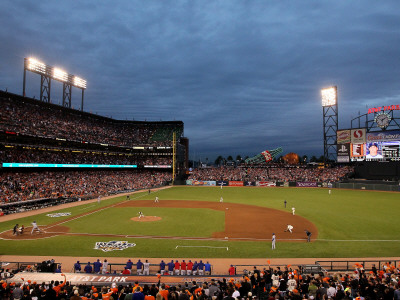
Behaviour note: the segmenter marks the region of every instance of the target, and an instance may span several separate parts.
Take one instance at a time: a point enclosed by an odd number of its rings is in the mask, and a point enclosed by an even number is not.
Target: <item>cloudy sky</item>
[[[252,156],[264,150],[281,146],[285,154],[289,152],[318,156],[323,155],[323,125],[320,88],[338,85],[339,101],[339,128],[350,128],[350,119],[367,112],[367,107],[400,103],[400,1],[359,1],[337,0],[331,1],[241,0],[210,1],[204,0],[171,1],[159,0],[93,1],[2,1],[0,12],[0,89],[22,94],[23,70],[23,57],[34,57],[47,64],[61,68],[88,81],[84,110],[115,118],[155,121],[182,120],[185,125],[185,135],[190,141],[190,155],[192,159],[213,160],[218,156]],[[27,96],[38,98],[40,93],[40,76],[30,73],[27,77]],[[59,103],[62,98],[62,83],[52,82],[52,102]],[[75,108],[80,107],[80,90],[72,89],[72,101]]]

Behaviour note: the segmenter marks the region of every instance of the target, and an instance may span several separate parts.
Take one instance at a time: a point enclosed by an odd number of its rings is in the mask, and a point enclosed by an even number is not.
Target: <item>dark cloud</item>
[[[2,60],[0,71],[0,87],[18,93],[22,92],[23,58],[32,55],[51,65],[58,66],[88,80],[88,88],[85,94],[85,110],[120,119],[151,120],[182,120],[185,124],[185,134],[190,140],[191,157],[214,159],[218,155],[254,155],[264,150],[282,146],[284,151],[319,156],[323,154],[322,109],[320,105],[320,88],[338,84],[339,94],[339,128],[349,127],[351,118],[366,111],[366,107],[385,104],[398,104],[400,99],[400,63],[398,52],[400,45],[400,3],[396,1],[243,1],[155,1],[82,1],[78,2],[18,1],[3,3],[0,13],[0,56]],[[30,74],[28,78],[28,95],[39,97],[39,83],[37,76]],[[61,97],[60,85],[54,84],[53,99],[57,104]],[[79,107],[79,91],[73,90],[74,106]]]

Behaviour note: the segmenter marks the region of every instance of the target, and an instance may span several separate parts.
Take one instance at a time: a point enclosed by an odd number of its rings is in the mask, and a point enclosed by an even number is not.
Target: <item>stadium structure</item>
[[[351,125],[343,129],[339,129],[338,116],[338,107],[337,86],[321,90],[323,111],[324,145],[324,156],[326,160],[336,157],[336,162],[342,164],[353,164],[355,169],[355,178],[398,181],[400,177],[400,108],[399,104],[382,104],[378,106],[368,108],[365,113],[351,120]]]
[[[184,123],[180,121],[162,121],[158,122],[117,120],[34,99],[0,91],[0,143],[2,175],[4,185],[6,181],[13,187],[5,190],[15,190],[16,181],[20,186],[20,196],[5,193],[3,211],[15,211],[23,204],[13,201],[13,197],[31,201],[30,205],[41,206],[50,201],[75,201],[79,198],[83,199],[93,197],[99,194],[107,195],[124,191],[147,188],[170,184],[175,180],[180,180],[181,175],[187,169],[189,141],[184,135]],[[103,176],[113,176],[116,172],[124,177],[135,176],[148,176],[147,182],[137,183],[137,182],[122,186],[117,183],[112,187],[110,183],[104,182],[101,191],[73,191],[65,186],[65,181],[80,182],[89,174],[97,177],[101,185]],[[49,188],[45,191],[38,188],[30,174],[42,175],[47,177],[49,172],[59,179],[53,184],[64,187],[58,190]],[[13,180],[13,174],[24,174],[26,181]],[[21,191],[25,187],[25,192]]]
[[[83,111],[83,98],[86,82],[80,78],[36,62],[34,68],[26,59],[24,72],[33,71],[41,76],[41,96],[39,101],[25,96],[25,79],[23,96],[0,91],[0,151],[1,159],[0,186],[2,193],[1,214],[13,214],[65,203],[97,198],[99,206],[101,197],[124,193],[125,200],[119,208],[127,211],[133,207],[148,207],[161,204],[151,199],[146,190],[169,185],[185,183],[188,167],[189,139],[184,136],[184,125],[182,121],[154,122],[117,120]],[[366,114],[353,120],[349,129],[338,129],[336,87],[323,97],[324,137],[324,149],[327,162],[335,149],[335,166],[300,166],[298,154],[290,153],[283,160],[287,165],[273,161],[284,151],[281,147],[264,151],[245,161],[243,165],[217,168],[216,176],[209,169],[196,171],[199,178],[186,180],[186,185],[208,185],[199,195],[198,201],[187,201],[187,197],[175,202],[171,200],[162,201],[165,209],[184,203],[191,209],[199,208],[202,212],[207,205],[228,220],[224,225],[235,227],[231,235],[191,237],[161,236],[149,241],[153,237],[125,234],[116,234],[126,240],[138,237],[150,244],[144,251],[165,249],[158,246],[171,240],[188,241],[195,245],[177,244],[171,253],[179,248],[199,247],[187,252],[193,257],[209,248],[226,250],[237,241],[246,247],[236,253],[263,251],[256,243],[271,243],[264,236],[266,227],[285,222],[288,216],[300,226],[308,228],[292,233],[281,230],[280,236],[287,234],[287,253],[298,251],[318,253],[324,252],[322,243],[345,243],[347,240],[318,240],[318,228],[304,217],[295,215],[294,206],[289,214],[286,210],[287,199],[272,193],[287,192],[283,187],[298,187],[290,201],[303,194],[302,204],[318,199],[320,208],[323,202],[330,206],[331,188],[365,189],[399,191],[397,181],[400,177],[400,131],[399,104],[370,108]],[[106,292],[121,292],[123,283],[139,281],[155,285],[161,283],[159,265],[152,265],[152,276],[122,276],[110,273],[125,264],[114,263],[101,275],[67,274],[73,284],[98,285],[121,283],[118,288],[113,285]],[[15,275],[3,268],[1,273],[9,287],[13,280],[30,285],[35,280],[45,281],[66,279],[58,275],[55,260],[46,260],[34,268],[47,274],[31,272],[32,266],[14,261]],[[168,283],[185,285],[193,279],[202,282],[223,280],[224,275],[199,273],[194,277],[187,273],[169,274],[161,280]],[[257,268],[244,264],[229,268],[229,276],[245,287],[261,273]],[[319,265],[299,264],[295,273],[289,264],[281,264],[287,284],[295,276],[319,272],[322,277],[328,271]],[[364,272],[367,266],[372,273],[375,267],[398,270],[397,264],[384,264],[377,259],[354,265],[357,272]],[[63,81],[63,105],[56,105],[51,103],[51,80]],[[134,244],[127,241],[100,242],[96,241],[96,249],[124,250]],[[10,240],[11,248],[18,242],[24,243],[17,232],[17,226],[1,232],[2,242]],[[278,292],[256,283],[248,288],[259,299],[264,299]],[[79,87],[82,91],[81,110],[71,108],[71,87]],[[255,200],[247,196],[229,201],[224,193],[233,198],[239,192],[234,188],[226,192],[224,186],[239,187],[241,193],[248,191],[244,186],[249,187]],[[255,220],[260,228],[256,241],[249,239],[249,224]],[[272,284],[273,270],[264,255],[259,266],[264,267],[263,274],[268,274]],[[130,201],[130,193],[143,189],[146,199]],[[334,262],[330,261],[331,271],[342,270],[349,271],[349,261],[338,261],[339,269],[333,269]],[[315,189],[318,198],[308,199],[304,189],[321,187],[326,189]],[[66,232],[46,232],[48,238],[57,237],[68,239]],[[72,232],[70,236],[85,235],[96,238],[104,233]],[[282,187],[269,194],[253,187]],[[297,289],[288,290],[289,299],[300,299]],[[365,179],[374,179],[372,188],[366,187]],[[382,179],[393,181],[389,188],[382,184]],[[96,299],[97,289],[92,287],[89,295]],[[363,183],[351,182],[350,175],[357,179],[363,179]],[[207,201],[207,192],[219,201]],[[207,225],[209,210],[200,225]],[[106,204],[93,212],[115,206]],[[92,212],[85,215],[79,212],[77,217],[88,217]],[[300,281],[290,284],[299,288]],[[242,206],[242,200],[253,205]],[[255,248],[247,247],[247,241]],[[193,281],[194,292],[198,288]],[[255,268],[250,272],[244,268]],[[311,240],[311,227],[314,234]],[[198,244],[207,241],[208,245]],[[311,215],[318,215],[311,210]]]

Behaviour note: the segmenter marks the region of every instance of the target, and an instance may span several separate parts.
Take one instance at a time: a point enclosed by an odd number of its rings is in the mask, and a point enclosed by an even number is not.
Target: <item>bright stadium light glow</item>
[[[332,86],[334,87],[324,88],[326,89],[321,89],[322,102],[322,106],[324,107],[327,106],[331,106],[336,105],[337,101],[337,86]]]
[[[64,81],[62,82],[67,82],[68,80],[68,74],[64,71],[58,68],[54,68],[53,71],[53,78],[57,80]]]
[[[83,89],[86,89],[86,80],[79,78],[81,77],[74,76],[74,80],[73,85]]]
[[[46,74],[46,64],[43,63],[33,58],[29,58],[27,67],[29,70],[43,74]]]

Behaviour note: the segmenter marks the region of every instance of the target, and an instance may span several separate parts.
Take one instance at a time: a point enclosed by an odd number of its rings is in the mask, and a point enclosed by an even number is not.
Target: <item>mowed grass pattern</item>
[[[284,210],[290,213],[293,205],[296,209],[296,213],[308,219],[316,225],[319,231],[318,240],[311,243],[299,242],[279,242],[279,233],[277,233],[277,249],[272,252],[270,242],[271,232],[266,232],[265,241],[254,242],[238,241],[196,241],[192,240],[127,238],[117,240],[125,240],[135,243],[135,247],[124,250],[104,253],[93,249],[95,241],[110,241],[110,237],[92,236],[61,236],[37,241],[16,241],[0,240],[0,254],[37,255],[100,256],[153,257],[198,257],[202,258],[213,257],[330,257],[364,257],[397,256],[400,248],[400,237],[397,228],[398,211],[400,211],[400,193],[332,189],[332,194],[328,195],[328,189],[306,188],[267,188],[245,187],[187,187],[180,186],[155,192],[135,194],[130,198],[153,201],[156,195],[161,201],[174,200],[218,201],[222,195],[224,202],[240,203]],[[206,209],[156,208],[128,208],[110,208],[64,224],[70,227],[72,232],[85,232],[100,233],[208,237],[213,231],[220,231],[223,223],[223,213]],[[16,223],[29,225],[34,220],[43,225],[67,218],[49,218],[43,214],[37,216],[0,224],[1,231],[10,229]],[[99,204],[94,203],[68,209],[59,212],[71,212],[72,216],[114,203],[125,201],[126,197],[117,197]],[[162,221],[138,224],[130,220],[140,209],[147,215],[164,215]],[[228,247],[228,251],[223,248],[208,248],[195,246]],[[285,209],[283,200],[288,201]],[[189,247],[176,248],[177,245]]]
[[[153,207],[124,207],[122,208],[114,207],[91,214],[91,215],[68,222],[62,225],[70,227],[72,232],[107,234],[143,235],[156,236],[211,237],[214,231],[224,231],[224,212],[208,209],[161,208]],[[137,216],[140,210],[146,216],[156,216],[161,217],[161,220],[152,222],[137,222],[130,219]]]

